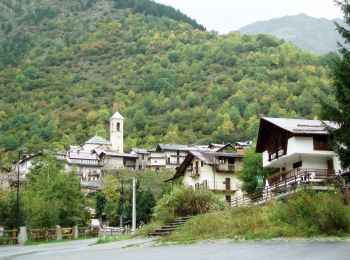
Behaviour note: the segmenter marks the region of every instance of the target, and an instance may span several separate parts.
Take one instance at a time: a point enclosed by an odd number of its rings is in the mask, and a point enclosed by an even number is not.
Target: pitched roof
[[[239,146],[243,147],[250,146],[252,145],[253,141],[242,141],[244,142],[237,141],[235,144],[235,146]]]
[[[149,150],[148,149],[136,148],[132,148],[132,152],[133,151],[138,154],[149,154]]]
[[[288,139],[294,136],[304,136],[325,135],[329,135],[324,125],[334,128],[338,128],[337,124],[333,122],[327,121],[314,120],[300,119],[278,118],[262,117],[260,120],[259,131],[258,135],[256,148],[256,152],[263,152],[266,148],[269,141],[268,139],[272,139],[271,135],[274,135],[273,131],[284,132],[285,138]]]
[[[111,145],[111,142],[97,135],[96,135],[90,139],[83,144],[91,144],[106,145]]]
[[[89,151],[81,150],[70,150],[68,153],[68,159],[72,159],[87,160],[99,160],[98,156],[95,154]]]
[[[184,174],[188,166],[191,162],[193,158],[196,158],[201,161],[208,165],[216,165],[217,163],[216,159],[214,158],[221,157],[239,158],[243,157],[243,155],[232,153],[213,152],[205,151],[200,151],[196,150],[198,151],[189,151],[189,152],[182,164],[180,165],[175,174],[171,179],[170,179],[166,181],[170,181],[182,176],[184,176]]]
[[[158,150],[167,150],[184,151],[188,151],[192,148],[191,147],[187,145],[175,144],[158,144],[157,149]]]
[[[110,151],[105,151],[96,149],[94,150],[97,155],[101,158],[104,155],[111,157],[117,157],[128,158],[132,158],[136,159],[139,158],[138,155],[127,154],[123,153],[114,152]]]
[[[110,119],[122,119],[123,121],[124,118],[117,110]]]
[[[261,119],[269,122],[283,129],[292,133],[299,134],[328,134],[323,124],[324,123],[329,126],[332,127],[337,128],[337,124],[334,123],[329,121],[312,120],[302,119],[277,118],[263,117]]]

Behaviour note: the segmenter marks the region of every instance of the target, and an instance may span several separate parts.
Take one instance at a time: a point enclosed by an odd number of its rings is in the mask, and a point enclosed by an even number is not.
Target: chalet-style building
[[[230,202],[234,198],[242,195],[241,186],[241,182],[237,176],[242,167],[241,161],[243,156],[235,153],[220,152],[193,150],[195,151],[190,151],[183,162],[177,170],[173,178],[168,181],[183,177],[182,181],[184,185],[197,189],[208,189],[221,195],[223,200]]]
[[[263,153],[263,167],[276,168],[277,173],[268,178],[267,186],[272,186],[278,182],[285,181],[287,186],[300,185],[301,182],[318,183],[325,181],[327,177],[341,172],[341,165],[339,159],[328,142],[328,134],[323,124],[335,126],[332,122],[322,122],[318,120],[289,119],[283,118],[272,118],[264,117],[261,118],[257,143],[256,152]]]

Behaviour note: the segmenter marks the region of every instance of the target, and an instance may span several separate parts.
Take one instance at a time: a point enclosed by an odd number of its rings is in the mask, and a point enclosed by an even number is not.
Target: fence
[[[0,230],[0,245],[4,245],[17,244],[18,242],[18,231],[17,229],[14,229],[10,230]]]
[[[90,226],[86,227],[79,227],[78,230],[79,238],[80,236],[83,237],[98,237],[99,235],[99,228],[94,227]]]
[[[27,231],[27,235],[28,239],[35,241],[47,241],[50,239],[57,239],[57,232],[56,228],[49,228],[45,227],[47,228],[37,229],[32,229],[28,228]]]
[[[308,188],[316,190],[329,190],[334,189],[339,185],[340,181],[338,176],[333,174],[335,173],[327,170],[311,169],[297,169],[291,171],[284,174],[277,174],[270,177],[269,181],[270,186],[265,188],[260,191],[253,194],[245,195],[234,199],[230,202],[231,207],[263,204],[269,201],[274,198],[278,199],[299,191],[299,190],[304,188]]]
[[[103,227],[101,230],[101,234],[104,236],[110,236],[124,234],[128,232],[130,232],[131,231],[127,228],[121,227]]]

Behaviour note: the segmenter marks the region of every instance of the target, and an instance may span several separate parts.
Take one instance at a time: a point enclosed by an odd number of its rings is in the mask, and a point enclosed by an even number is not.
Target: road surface
[[[277,259],[294,259],[301,260],[305,259],[320,260],[324,259],[339,260],[350,260],[350,240],[333,242],[329,241],[311,241],[289,240],[282,240],[250,242],[237,242],[225,240],[202,242],[196,244],[184,245],[157,245],[153,239],[142,238],[97,245],[91,245],[96,241],[95,239],[46,244],[30,246],[22,246],[0,247],[0,259],[78,259],[82,260],[91,259],[105,260],[109,259],[136,260],[150,259],[155,260],[168,260],[175,259],[186,260],[219,259],[217,260],[234,259],[266,259],[270,260]]]

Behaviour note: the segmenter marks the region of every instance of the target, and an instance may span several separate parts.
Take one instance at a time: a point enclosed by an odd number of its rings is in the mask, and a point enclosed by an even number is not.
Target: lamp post
[[[17,148],[18,155],[17,168],[17,184],[16,186],[17,190],[16,207],[16,226],[18,229],[20,224],[19,217],[19,212],[20,214],[19,207],[19,197],[20,179],[20,163],[21,157],[25,152],[26,154],[27,149],[23,147],[18,147],[20,148]]]

